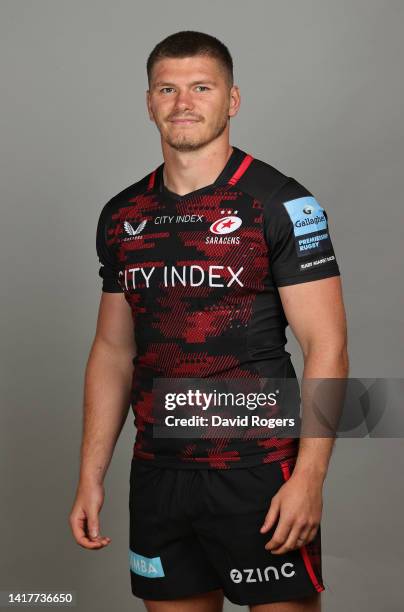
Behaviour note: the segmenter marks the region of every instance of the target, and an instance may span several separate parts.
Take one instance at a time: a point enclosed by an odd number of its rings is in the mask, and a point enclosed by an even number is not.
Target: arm
[[[347,338],[346,319],[340,277],[338,276],[295,285],[280,287],[279,290],[285,314],[292,331],[299,343],[303,353],[304,361],[303,379],[315,378],[347,378],[349,363],[347,349]],[[321,438],[300,437],[299,451],[294,470],[295,473],[301,473],[321,482],[325,479],[334,441],[333,437]],[[304,380],[302,386],[302,396],[304,393]]]
[[[303,410],[302,419],[302,435],[300,439],[298,455],[291,475],[273,498],[261,532],[269,531],[280,515],[278,524],[271,540],[265,545],[276,555],[300,547],[314,539],[320,522],[322,507],[322,488],[332,450],[334,439],[329,437],[304,437],[306,421],[313,423],[310,399],[310,379],[345,378],[348,370],[345,311],[343,304],[339,268],[332,243],[327,212],[310,192],[293,178],[289,178],[267,202],[264,208],[264,229],[267,242],[273,281],[278,288],[280,298],[286,318],[303,351],[304,367],[301,393]],[[334,416],[334,407],[330,406],[329,412]]]
[[[79,544],[87,548],[99,548],[108,543],[109,539],[100,537],[90,538],[90,532],[99,533],[99,513],[103,503],[104,496],[103,481],[112,457],[113,451],[128,413],[130,402],[130,391],[133,366],[132,360],[135,354],[135,345],[131,312],[123,293],[102,292],[95,336],[90,353],[85,374],[83,417],[83,430],[81,451],[80,476],[75,501],[69,518],[74,537]]]
[[[348,366],[346,319],[343,302],[340,277],[336,276],[304,283],[279,288],[283,307],[290,326],[302,349],[304,358],[304,367],[303,378],[347,378]],[[281,517],[272,539],[264,546],[273,553],[278,554],[300,547],[314,539],[320,523],[322,510],[322,487],[326,475],[334,441],[333,437],[319,438],[300,437],[298,456],[290,479],[283,485],[272,501],[261,532],[267,531],[274,523],[280,513]]]

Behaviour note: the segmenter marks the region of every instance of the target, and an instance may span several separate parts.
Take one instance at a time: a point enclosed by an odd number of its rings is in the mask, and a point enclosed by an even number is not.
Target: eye
[[[175,88],[169,87],[164,87],[160,89],[160,92],[164,92],[166,90],[172,90]]]
[[[205,90],[206,90],[210,89],[206,86],[199,85],[198,87],[197,85],[197,88],[201,88]]]

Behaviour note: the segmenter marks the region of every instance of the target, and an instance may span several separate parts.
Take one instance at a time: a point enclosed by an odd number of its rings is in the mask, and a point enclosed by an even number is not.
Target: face
[[[164,142],[178,151],[191,151],[199,149],[221,135],[228,127],[229,118],[237,113],[240,102],[238,86],[229,87],[224,69],[216,59],[204,55],[184,58],[163,58],[154,65],[151,77],[150,88],[147,92],[147,105],[150,119],[155,122]]]

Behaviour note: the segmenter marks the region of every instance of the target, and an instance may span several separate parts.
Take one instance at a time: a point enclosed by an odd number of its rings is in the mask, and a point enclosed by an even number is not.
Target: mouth
[[[184,119],[175,119],[171,120],[172,123],[182,125],[186,125],[195,123],[199,121],[200,120],[188,119],[182,118]]]

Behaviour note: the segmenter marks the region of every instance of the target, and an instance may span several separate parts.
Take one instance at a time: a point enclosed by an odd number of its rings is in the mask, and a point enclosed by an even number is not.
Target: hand
[[[100,536],[99,529],[99,514],[103,504],[104,498],[104,488],[102,484],[94,483],[80,483],[78,489],[77,493],[69,519],[70,525],[75,539],[78,544],[88,549],[98,549],[108,545],[112,538]]]
[[[265,533],[272,527],[280,514],[280,519],[272,537],[264,547],[273,554],[282,554],[301,547],[310,542],[316,535],[321,519],[323,503],[322,498],[322,485],[303,474],[293,473],[289,479],[284,483],[272,499],[271,503],[260,532]]]

